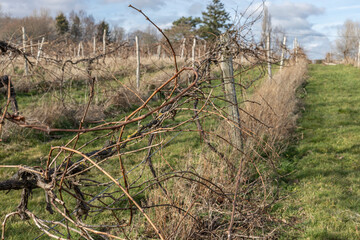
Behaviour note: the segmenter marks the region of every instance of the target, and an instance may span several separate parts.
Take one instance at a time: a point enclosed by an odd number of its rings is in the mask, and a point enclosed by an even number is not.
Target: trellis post
[[[220,67],[222,71],[224,87],[225,91],[225,97],[229,105],[228,108],[228,113],[231,124],[232,132],[231,130],[232,137],[232,141],[237,148],[242,150],[243,148],[241,128],[241,124],[238,106],[236,90],[235,85],[233,65],[232,55],[229,49],[230,44],[231,46],[230,38],[228,34],[223,34],[225,35],[221,35],[220,40],[222,43],[222,47]]]
[[[25,55],[26,51],[26,38],[25,27],[22,27],[22,34],[23,48],[23,52]],[[25,75],[28,76],[28,64],[26,58],[25,61],[24,65],[25,71]]]
[[[196,38],[194,38],[192,48],[192,65],[194,68],[195,64],[195,56],[196,42]]]
[[[284,36],[283,41],[283,43],[281,47],[282,49],[281,55],[280,66],[280,70],[282,70],[284,61],[284,58],[286,46],[286,36]]]
[[[44,41],[45,38],[43,36],[40,45],[38,42],[38,51],[36,59],[36,64],[35,64],[37,67],[39,60],[39,59],[41,55],[43,45]]]
[[[184,38],[182,43],[181,52],[181,57],[180,55],[181,59],[184,59],[184,55],[186,44],[186,38]]]
[[[139,41],[138,36],[135,37],[136,47],[136,57],[137,61],[136,76],[136,85],[138,92],[140,88],[140,52]]]
[[[272,79],[272,74],[271,57],[271,48],[270,33],[268,33],[267,36],[266,47],[267,59],[267,63],[268,75],[269,79]]]

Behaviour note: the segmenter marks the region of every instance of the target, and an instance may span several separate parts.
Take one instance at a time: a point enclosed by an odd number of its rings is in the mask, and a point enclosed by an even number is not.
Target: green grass
[[[32,130],[25,129],[14,133],[7,141],[0,143],[0,165],[17,165],[44,166],[51,146],[61,146],[68,142],[75,134],[66,133],[56,133],[49,136],[47,134]],[[162,172],[169,170],[168,166],[164,163],[163,158],[167,160],[171,166],[177,169],[185,169],[186,161],[189,155],[198,156],[203,149],[198,132],[186,132],[188,133],[178,135],[175,140],[170,142],[161,152],[162,156],[158,153],[152,157],[156,169],[161,169]],[[6,234],[7,239],[32,239],[41,233],[31,221],[27,221],[25,225],[19,218],[15,216],[7,223]],[[59,94],[58,89],[53,89],[44,96],[44,92],[35,89],[27,93],[17,92],[17,98],[20,110],[28,107],[32,107],[41,99],[48,102],[54,94]],[[15,211],[18,204],[21,191],[11,191],[9,194],[1,193],[0,198],[1,202],[0,209],[0,221],[8,213]],[[33,192],[31,202],[29,202],[29,209],[39,216],[45,216],[44,194],[42,190],[36,188]],[[83,101],[85,85],[74,81],[69,90],[68,94],[74,99],[80,102]],[[145,152],[123,156],[126,169],[129,170],[144,159]],[[118,159],[114,158],[101,166],[107,170],[114,176],[118,177],[121,176]],[[215,116],[211,116],[202,121],[206,129],[216,130],[222,118]],[[93,132],[82,135],[77,146],[79,146],[104,133]],[[179,123],[189,118],[193,115],[193,111],[179,111],[174,121]],[[242,81],[248,81],[255,76],[259,76],[260,70],[255,68],[242,75]],[[89,219],[89,224],[109,221],[108,220],[110,214],[106,213]],[[0,179],[6,179],[12,176],[17,170],[0,168]],[[102,147],[104,141],[98,141],[81,150],[86,153]],[[133,150],[138,148],[147,144],[147,138],[141,142],[127,145],[127,150]],[[157,142],[161,140],[165,143],[177,135],[177,132],[163,134]],[[95,176],[95,180],[108,181],[98,170],[92,170],[91,175]],[[110,117],[105,120],[112,121],[118,121],[129,113],[122,112],[115,117]],[[223,91],[221,85],[213,91],[212,96],[217,96],[223,98]],[[126,128],[125,137],[134,132],[137,127],[136,123]],[[130,181],[136,179],[141,169],[137,169],[129,175]],[[94,187],[86,190],[86,192],[98,193],[105,187]],[[223,101],[214,98],[213,102],[219,107],[223,107],[226,105]],[[191,123],[183,127],[189,129],[196,129],[195,123]],[[147,167],[143,178],[150,178],[150,173]],[[127,220],[128,216],[128,212],[124,212],[121,218]],[[140,202],[145,196],[142,194],[135,198]],[[221,83],[219,80],[213,80],[211,84],[218,85]],[[52,219],[62,220],[62,216],[53,216]],[[193,104],[187,104],[181,107],[193,108]],[[148,118],[141,123],[144,125],[151,120]],[[117,187],[112,187],[107,191],[116,191]],[[150,102],[153,105],[159,106],[160,102]],[[200,108],[205,101],[199,101]],[[240,93],[240,86],[236,86],[237,90]],[[241,102],[241,93],[237,98]],[[210,92],[210,89],[204,89],[205,92]],[[260,80],[255,84],[260,84],[262,80]],[[240,76],[235,80],[238,82]],[[47,237],[43,237],[40,239],[47,239]],[[107,85],[115,84],[112,82]],[[70,129],[74,126],[68,126]]]
[[[359,92],[360,86],[360,70],[353,67],[340,65],[334,66],[313,65],[309,67],[309,79],[306,87],[307,93],[305,104],[305,110],[299,123],[298,134],[300,141],[289,149],[282,164],[282,169],[288,171],[296,170],[287,180],[284,184],[290,194],[290,198],[283,206],[286,210],[285,217],[293,216],[296,220],[295,227],[300,230],[292,229],[284,235],[283,239],[295,238],[300,239],[360,239],[360,170],[360,96]]]

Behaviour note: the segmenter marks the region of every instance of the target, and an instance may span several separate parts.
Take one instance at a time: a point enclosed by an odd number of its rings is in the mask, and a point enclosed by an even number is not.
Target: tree
[[[343,26],[338,29],[338,38],[336,41],[336,48],[339,54],[342,55],[345,61],[349,61],[351,58],[355,58],[358,50],[358,46],[360,38],[360,24],[359,22],[355,22],[351,20],[347,20],[343,25]]]
[[[185,25],[189,26],[194,29],[198,26],[197,25],[201,23],[201,19],[198,17],[194,18],[190,16],[191,17],[184,17],[184,16],[180,18],[172,23],[175,26],[181,26]]]
[[[198,17],[195,18],[191,17],[182,17],[172,23],[172,27],[169,29],[165,30],[165,32],[170,39],[175,41],[180,40],[184,38],[193,37],[197,34],[197,26],[201,23],[201,19]]]
[[[109,40],[110,38],[110,33],[109,24],[104,20],[100,22],[97,26],[97,39],[100,41],[102,41],[104,32],[105,29],[106,32],[106,40]]]
[[[65,15],[61,12],[56,18],[55,20],[56,22],[56,28],[58,35],[63,35],[69,31],[69,23]]]
[[[15,39],[22,40],[22,32],[17,30],[22,27],[25,27],[27,37],[30,38],[35,39],[43,36],[50,40],[58,37],[56,29],[56,20],[52,17],[51,17],[49,13],[46,9],[42,9],[41,12],[35,11],[29,16],[21,18],[13,18],[9,16],[0,19],[0,39],[4,40],[5,39],[12,39],[13,42]]]
[[[70,31],[71,38],[75,41],[80,41],[82,37],[82,30],[80,16],[79,18],[78,14],[73,11],[70,14],[70,18],[72,23]]]
[[[143,45],[150,45],[158,42],[158,37],[156,29],[150,26],[148,26],[144,31],[138,30],[135,31],[131,33],[130,34],[129,36],[131,40],[135,39],[135,36],[138,36],[140,40]]]
[[[121,27],[117,26],[114,26],[111,32],[111,37],[112,41],[117,42],[121,42],[123,39],[125,35],[125,29]]]
[[[91,15],[87,15],[85,11],[80,11],[79,13],[81,21],[83,28],[83,37],[82,35],[83,40],[87,40],[88,41],[92,39],[96,34],[96,25],[94,17]]]
[[[271,18],[271,14],[269,14],[268,9],[266,5],[264,5],[263,10],[263,14],[262,29],[261,42],[263,45],[264,48],[266,46],[266,42],[267,36],[271,36],[272,29]]]
[[[224,4],[219,1],[221,0],[212,0],[212,4],[211,2],[207,7],[205,12],[202,12],[202,24],[204,24],[200,27],[199,32],[200,37],[207,39],[212,39],[219,35],[225,30],[229,28],[230,28],[231,24],[226,23],[230,20],[229,13],[225,12]]]

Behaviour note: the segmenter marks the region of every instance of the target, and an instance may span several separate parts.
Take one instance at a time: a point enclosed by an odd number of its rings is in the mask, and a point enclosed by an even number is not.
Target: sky
[[[22,17],[31,15],[35,10],[47,9],[52,16],[56,16],[59,12],[69,13],[73,10],[76,11],[83,10],[93,15],[97,21],[104,20],[115,26],[123,27],[128,32],[140,29],[144,29],[149,26],[149,22],[140,14],[127,6],[130,4],[142,10],[158,25],[163,29],[169,27],[173,21],[183,16],[188,16],[201,17],[201,14],[212,0],[30,0],[0,0],[1,11],[8,14],[13,17]],[[264,2],[267,5],[272,18],[272,26],[282,28],[288,37],[288,46],[291,46],[295,37],[311,59],[323,58],[327,52],[335,51],[334,42],[337,38],[338,30],[346,20],[360,21],[360,0],[296,0],[269,0]],[[250,10],[255,9],[263,2],[260,0],[220,0],[224,4],[225,8],[230,14],[232,18],[243,12],[250,6]],[[254,27],[254,33],[260,32],[261,20],[258,25]]]

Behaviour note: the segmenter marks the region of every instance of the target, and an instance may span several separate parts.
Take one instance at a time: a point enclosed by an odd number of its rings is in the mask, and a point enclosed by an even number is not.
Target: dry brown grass
[[[265,80],[250,98],[251,102],[247,102],[242,106],[252,117],[243,112],[241,116],[244,130],[248,134],[244,141],[245,149],[245,156],[244,167],[241,173],[241,182],[239,190],[235,189],[236,181],[235,177],[236,173],[232,168],[231,164],[238,168],[241,160],[244,156],[230,147],[228,143],[215,136],[211,137],[211,142],[217,146],[225,155],[223,159],[205,147],[200,155],[190,155],[182,169],[191,169],[203,178],[211,181],[224,191],[229,198],[217,193],[218,188],[195,176],[191,177],[192,181],[179,178],[167,182],[166,187],[169,193],[167,198],[158,188],[148,195],[148,203],[157,205],[171,202],[189,212],[185,214],[173,207],[157,208],[150,213],[163,234],[169,239],[226,239],[232,208],[233,195],[236,190],[240,193],[236,202],[237,207],[234,216],[234,232],[233,239],[245,239],[249,236],[261,236],[265,239],[275,239],[283,221],[274,218],[269,212],[273,203],[278,200],[278,189],[276,185],[276,167],[279,155],[288,138],[296,125],[296,121],[299,116],[299,100],[296,95],[298,89],[305,81],[307,70],[307,64],[306,59],[299,59],[298,64],[287,66],[270,80]],[[227,134],[232,128],[224,121],[219,124],[215,133],[228,140],[232,138]],[[231,163],[226,163],[225,159]]]
[[[11,76],[17,93],[27,93],[34,92],[38,97],[25,107],[20,105],[20,110],[22,114],[27,116],[27,120],[34,124],[42,124],[52,127],[62,125],[62,127],[76,127],[82,117],[88,98],[90,87],[88,82],[89,78],[87,71],[87,66],[84,62],[75,65],[67,63],[63,72],[61,69],[63,62],[58,63],[42,60],[37,67],[32,67],[29,76],[24,75],[24,63],[22,59],[17,59],[11,62],[11,67],[5,69],[5,73]],[[94,62],[91,71],[92,76],[97,76],[95,86],[95,96],[85,120],[90,122],[102,120],[108,115],[112,116],[120,112],[124,112],[135,106],[139,105],[158,87],[167,79],[174,74],[173,61],[168,58],[161,58],[153,57],[141,59],[141,80],[140,89],[136,91],[136,60],[133,56],[125,59],[117,56],[111,56]],[[74,92],[80,86],[83,90],[83,99],[79,99],[79,96],[74,96]],[[80,59],[70,59],[74,62]],[[184,64],[181,60],[179,64]]]
[[[287,138],[296,125],[297,117],[298,119],[299,100],[296,95],[296,90],[305,82],[307,71],[307,64],[306,59],[299,59],[299,62],[295,65],[289,65],[284,67],[283,70],[278,72],[272,79],[268,79],[256,89],[255,93],[250,98],[251,101],[245,103],[244,109],[252,116],[247,115],[243,118],[245,123],[245,127],[254,131],[257,136],[262,137],[265,135],[270,136],[277,136],[276,140]]]
[[[270,204],[276,201],[277,190],[272,183],[274,171],[280,145],[296,125],[298,102],[295,94],[304,79],[306,71],[306,61],[300,59],[298,64],[288,66],[271,80],[264,82],[249,99],[242,107],[249,115],[242,113],[241,118],[243,122],[245,151],[242,155],[227,144],[230,139],[227,133],[231,131],[227,121],[220,122],[219,126],[212,126],[215,131],[209,140],[223,153],[222,157],[205,147],[200,154],[191,154],[176,167],[185,171],[171,174],[171,178],[161,181],[168,193],[164,194],[160,187],[146,193],[146,206],[158,205],[148,211],[162,235],[169,239],[226,239],[230,216],[235,215],[234,236],[240,239],[242,235],[260,235],[270,238],[277,237],[273,225],[278,222],[268,213]],[[91,71],[93,76],[97,76],[95,103],[89,110],[87,121],[96,121],[104,118],[107,114],[119,111],[125,111],[133,106],[137,105],[174,73],[173,62],[168,59],[159,60],[150,58],[142,62],[142,82],[139,92],[135,86],[135,58],[125,58],[109,57],[93,65]],[[15,76],[15,86],[22,92],[27,92],[41,88],[45,92],[53,91],[56,97],[50,99],[44,98],[39,102],[30,105],[24,110],[28,122],[63,128],[78,124],[87,102],[59,91],[72,91],[72,84],[78,84],[83,87],[88,84],[89,78],[86,64],[68,65],[63,73],[58,64],[43,63],[31,77],[23,78],[20,73]],[[148,239],[157,237],[151,227],[144,222]],[[243,169],[240,173],[240,188],[236,189],[236,169],[240,168],[241,162]],[[236,191],[240,193],[236,201],[236,211],[232,213],[233,199]],[[187,82],[187,77],[183,75],[179,82]],[[141,232],[144,226],[137,226]],[[81,97],[87,94],[87,88]],[[217,133],[222,139],[216,136]]]

